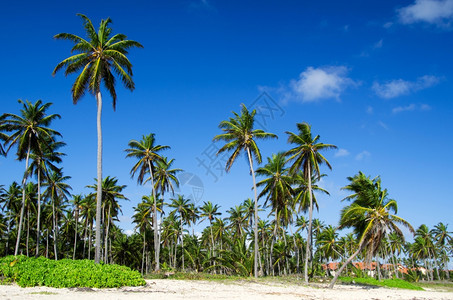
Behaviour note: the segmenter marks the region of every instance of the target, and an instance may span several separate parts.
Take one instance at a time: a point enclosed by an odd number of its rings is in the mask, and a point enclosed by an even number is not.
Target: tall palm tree
[[[188,223],[190,216],[190,199],[185,199],[183,195],[177,195],[177,198],[172,198],[171,201],[172,201],[169,205],[169,207],[174,208],[173,214],[178,214],[180,221],[180,236],[181,240],[182,256],[182,269],[184,272],[184,246],[183,225],[184,223]]]
[[[170,148],[169,146],[155,145],[155,139],[154,134],[151,133],[147,135],[144,135],[140,141],[135,140],[131,140],[128,144],[130,148],[126,149],[127,154],[126,157],[132,157],[138,159],[138,160],[131,170],[131,174],[132,178],[138,171],[137,183],[141,184],[146,183],[145,177],[146,173],[149,173],[151,182],[151,186],[154,199],[157,199],[156,192],[154,175],[155,163],[164,159],[158,153],[162,151]],[[155,217],[153,222],[154,232],[155,266],[155,271],[159,271],[160,267],[160,247],[158,237],[157,210],[156,201],[152,211]],[[165,183],[164,185],[161,187],[165,187]]]
[[[275,134],[265,132],[261,129],[254,129],[254,125],[256,110],[249,112],[246,106],[242,103],[241,108],[241,114],[233,112],[234,116],[227,121],[223,121],[219,124],[219,128],[225,133],[218,135],[213,138],[214,141],[225,141],[226,143],[223,147],[218,150],[217,155],[226,151],[234,151],[226,163],[226,171],[228,172],[238,156],[244,150],[247,154],[250,170],[252,175],[254,192],[255,207],[254,226],[254,260],[254,273],[255,277],[258,277],[258,230],[257,226],[258,220],[258,203],[256,182],[252,154],[259,165],[261,163],[262,157],[255,140],[260,139],[278,138]]]
[[[80,212],[84,198],[83,196],[79,194],[80,195],[74,195],[73,198],[72,203],[74,207],[73,213],[75,222],[75,228],[74,241],[73,260],[75,260],[76,254],[78,230],[78,224]]]
[[[54,136],[62,136],[58,132],[48,127],[54,119],[61,117],[57,114],[47,115],[47,111],[53,103],[43,103],[39,99],[33,104],[27,100],[26,101],[18,100],[23,107],[18,115],[8,113],[4,114],[4,129],[9,132],[12,132],[6,141],[9,146],[7,152],[12,146],[17,145],[17,155],[19,160],[25,159],[26,163],[24,176],[22,182],[22,205],[15,250],[15,255],[18,254],[24,210],[25,200],[25,187],[28,177],[29,159],[32,152],[40,153],[43,152],[43,147],[47,147],[49,140],[53,140]]]
[[[448,231],[448,224],[445,224],[441,222],[440,222],[432,229],[432,233],[436,243],[440,249],[441,253],[447,254],[446,253],[446,246],[450,243],[451,243],[453,239],[452,236],[452,232]],[[442,262],[444,266],[446,275],[448,280],[450,279],[448,268],[448,263],[447,261],[448,257],[447,255],[443,255],[443,262]]]
[[[104,214],[103,215],[103,223],[105,231],[105,238],[104,245],[105,249],[104,254],[104,262],[107,263],[108,259],[108,242],[110,225],[112,221],[118,214],[118,212],[121,212],[121,207],[118,202],[119,199],[128,200],[122,193],[123,189],[126,188],[126,185],[118,185],[118,178],[108,176],[103,179],[102,184],[102,201],[101,201]],[[95,179],[96,182],[92,185],[86,186],[96,191],[98,190],[97,178]],[[101,223],[96,223],[96,227],[101,226]]]
[[[410,232],[414,233],[413,227],[405,220],[391,213],[397,213],[397,201],[388,198],[388,193],[386,189],[382,190],[380,178],[371,179],[360,172],[355,177],[348,177],[350,184],[342,188],[354,193],[344,199],[354,200],[351,204],[342,209],[339,228],[345,228],[352,227],[359,240],[358,249],[345,262],[335,275],[328,288],[332,288],[343,270],[361,251],[365,249],[367,254],[371,258],[379,249],[383,238],[390,233],[394,232],[404,239],[403,233],[397,225],[400,224],[408,228]]]
[[[200,208],[201,212],[200,216],[204,218],[200,221],[200,222],[206,219],[209,221],[210,228],[211,248],[211,256],[214,256],[214,248],[215,248],[212,223],[215,218],[222,214],[218,211],[220,207],[218,204],[213,205],[212,202],[208,201],[209,202],[204,202],[202,206]]]
[[[96,198],[94,194],[89,194],[82,200],[80,214],[83,221],[84,227],[84,241],[83,252],[82,256],[85,260],[85,255],[86,243],[88,239],[88,254],[87,256],[89,260],[91,257],[91,245],[92,237],[91,239],[93,225],[95,217],[96,211]]]
[[[56,261],[58,258],[57,252],[58,234],[58,215],[59,209],[63,208],[63,204],[68,198],[70,194],[71,186],[65,182],[71,178],[70,176],[64,176],[61,168],[56,172],[50,172],[45,183],[46,189],[44,195],[52,201],[53,230],[54,248],[54,256]]]
[[[61,33],[54,36],[55,39],[60,39],[72,41],[75,44],[70,51],[79,53],[69,57],[58,63],[53,71],[53,75],[64,67],[66,75],[80,72],[75,81],[72,87],[72,95],[73,103],[76,104],[84,94],[88,91],[96,97],[97,107],[97,130],[98,138],[97,161],[97,174],[98,182],[102,182],[102,130],[101,123],[102,105],[101,84],[102,82],[112,97],[113,110],[115,110],[117,97],[115,89],[115,78],[114,74],[116,74],[125,87],[130,90],[134,90],[135,85],[132,79],[132,65],[127,57],[128,49],[135,47],[144,47],[139,43],[132,40],[127,40],[127,36],[123,34],[116,34],[112,36],[112,30],[109,26],[111,19],[102,20],[97,32],[89,18],[82,14],[77,14],[82,18],[84,27],[88,40],[73,34],[67,33]],[[100,184],[97,191],[96,224],[101,223],[101,206],[102,192]],[[95,260],[98,264],[100,260],[100,251],[101,237],[100,226],[96,226],[96,243]]]
[[[11,227],[13,226],[12,222],[14,221],[15,217],[20,211],[21,193],[21,189],[18,183],[14,181],[9,187],[2,192],[1,203],[5,203],[4,204],[1,210],[6,211],[7,223],[7,232],[8,234],[5,247],[5,256],[8,255],[9,247],[9,243],[11,232]]]
[[[324,163],[331,169],[331,165],[327,160],[319,151],[338,148],[334,145],[321,143],[319,135],[313,137],[310,124],[303,122],[296,125],[298,130],[297,134],[292,132],[286,132],[288,135],[288,142],[295,145],[295,147],[289,150],[285,155],[289,156],[288,160],[294,162],[290,168],[290,173],[294,174],[301,170],[302,170],[308,187],[309,205],[309,214],[308,235],[306,247],[306,253],[304,273],[305,282],[308,283],[308,265],[312,258],[312,243],[311,239],[313,207],[312,186],[312,175],[315,174],[318,176],[322,175],[319,169],[319,164]]]
[[[44,142],[46,144],[41,147],[41,152],[33,152],[29,155],[33,162],[30,165],[28,172],[35,174],[37,178],[38,190],[38,195],[37,228],[36,251],[35,255],[38,256],[39,254],[40,229],[41,211],[41,175],[47,177],[49,171],[58,172],[58,168],[54,163],[61,163],[62,159],[60,158],[66,154],[58,151],[58,149],[66,145],[63,141],[57,141],[46,138]]]

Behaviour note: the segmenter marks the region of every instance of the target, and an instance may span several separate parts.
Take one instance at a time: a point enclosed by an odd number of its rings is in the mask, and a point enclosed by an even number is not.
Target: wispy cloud
[[[365,150],[356,155],[355,159],[359,161],[364,160],[366,158],[367,158],[371,156],[371,153]]]
[[[413,92],[427,88],[437,84],[440,80],[438,77],[427,75],[420,77],[415,81],[407,81],[402,79],[398,79],[382,83],[376,82],[373,83],[372,88],[377,95],[382,98],[388,99],[393,98],[400,96],[409,94]]]
[[[348,70],[345,66],[328,66],[319,68],[309,67],[299,75],[299,79],[295,80],[291,80],[289,86],[284,89],[285,94],[283,99],[286,101],[294,99],[303,102],[316,102],[323,99],[335,99],[340,100],[341,93],[348,87],[356,85],[357,83],[347,76]]]
[[[415,0],[415,2],[407,6],[401,8],[397,11],[400,22],[404,24],[411,24],[419,22],[423,22],[431,24],[435,24],[443,26],[448,26],[453,19],[453,0]]]
[[[374,112],[374,108],[372,106],[368,106],[366,110],[367,114],[373,114]]]
[[[392,113],[397,114],[397,113],[413,111],[426,111],[431,109],[431,107],[429,105],[425,104],[419,104],[421,105],[414,104],[410,104],[406,106],[399,106],[392,109]]]
[[[340,149],[337,150],[334,156],[337,157],[344,157],[349,155],[350,154],[348,150],[340,148]]]

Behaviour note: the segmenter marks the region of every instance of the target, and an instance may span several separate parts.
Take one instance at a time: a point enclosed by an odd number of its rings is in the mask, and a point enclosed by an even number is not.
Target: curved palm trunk
[[[308,270],[309,260],[311,263],[312,255],[311,250],[312,228],[313,203],[312,195],[311,176],[311,166],[309,162],[307,165],[308,170],[307,171],[306,177],[308,177],[308,182],[309,204],[309,220],[307,238],[306,249],[305,260],[304,273],[304,277],[305,283],[308,283]]]
[[[29,136],[28,143],[28,147],[26,159],[26,164],[24,176],[22,183],[22,205],[21,209],[20,218],[16,243],[14,255],[17,256],[19,248],[20,240],[21,236],[22,224],[24,215],[25,205],[25,187],[27,180],[26,172],[27,172],[29,165],[29,158],[31,149],[30,145],[31,141],[31,136]]]
[[[255,207],[254,208],[254,275],[256,279],[258,276],[258,229],[257,225],[258,221],[258,216],[257,209],[258,211],[257,196],[257,191],[255,175],[253,167],[253,163],[250,151],[250,150],[247,146],[247,152],[251,171],[253,180],[254,194]]]
[[[329,286],[329,288],[333,288],[338,278],[343,271],[347,266],[362,250],[364,244],[365,238],[364,240],[363,238],[358,247],[358,250],[349,257],[346,261],[341,267],[335,275],[331,282]]]
[[[100,227],[101,219],[102,191],[102,129],[101,125],[102,107],[102,99],[101,92],[98,90],[96,94],[97,106],[97,137],[98,141],[97,154],[97,191],[96,214],[96,229],[95,252],[95,262],[98,263],[100,262],[101,254],[101,225]]]
[[[156,265],[155,266],[155,270],[156,272],[160,270],[160,247],[158,231],[157,216],[157,199],[154,184],[154,180],[151,163],[148,160],[148,166],[150,174],[151,181],[152,187],[152,191],[154,200],[153,205],[153,216],[154,238],[155,260]]]
[[[39,255],[39,249],[40,231],[40,224],[41,206],[41,194],[40,190],[41,186],[40,177],[41,174],[39,166],[40,164],[39,162],[38,167],[38,183],[37,181],[38,187],[38,197],[37,201],[38,203],[37,222],[37,232],[36,245],[36,249],[35,256],[38,257]]]

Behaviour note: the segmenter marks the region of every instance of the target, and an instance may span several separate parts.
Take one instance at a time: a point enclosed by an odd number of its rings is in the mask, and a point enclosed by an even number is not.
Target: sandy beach
[[[44,287],[22,288],[14,284],[0,286],[0,299],[72,299],[82,300],[97,299],[107,299],[111,300],[124,299],[223,299],[352,299],[453,299],[453,293],[429,290],[425,291],[416,291],[397,289],[375,288],[347,285],[337,285],[333,290],[327,289],[325,285],[313,285],[309,286],[268,282],[238,281],[224,281],[220,282],[212,281],[157,280],[147,280],[146,286],[140,287],[127,287],[116,289],[67,288],[61,289]]]

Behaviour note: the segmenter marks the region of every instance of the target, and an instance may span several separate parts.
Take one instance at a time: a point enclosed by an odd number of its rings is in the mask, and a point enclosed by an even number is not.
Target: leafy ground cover
[[[22,256],[8,256],[0,259],[0,278],[2,283],[16,282],[20,287],[43,286],[62,288],[65,287],[81,287],[110,288],[126,286],[136,286],[145,285],[146,283],[140,273],[124,266],[104,264],[97,264],[90,260],[77,260],[65,259],[56,261],[42,257],[37,258]]]
[[[344,283],[352,283],[373,286],[380,286],[384,287],[397,288],[415,290],[423,290],[423,288],[401,279],[385,279],[380,281],[373,278],[358,278],[344,277],[340,277],[341,282]]]

